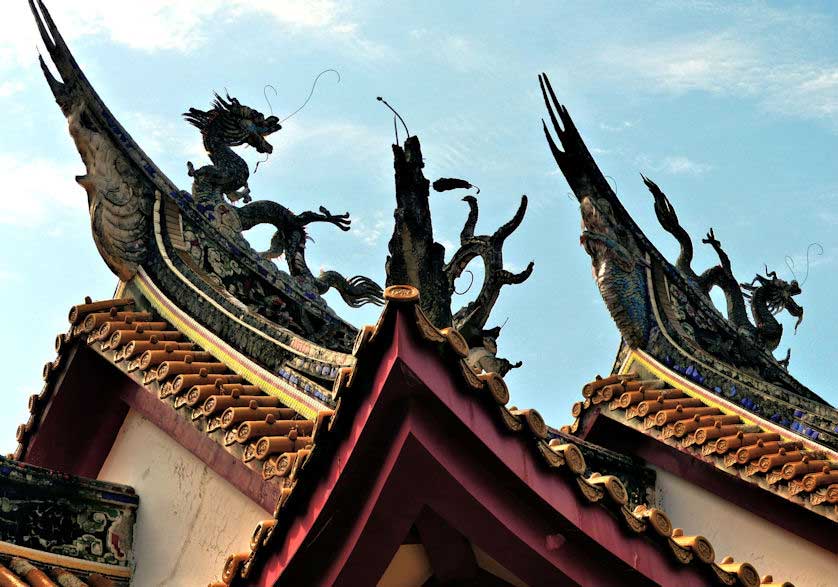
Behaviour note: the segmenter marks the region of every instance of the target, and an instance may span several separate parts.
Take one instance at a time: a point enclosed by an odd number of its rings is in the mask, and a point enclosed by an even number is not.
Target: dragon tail
[[[383,305],[383,290],[376,282],[367,277],[359,275],[347,278],[335,271],[325,271],[320,274],[319,279],[322,283],[337,290],[345,302],[351,307],[356,308],[371,303],[378,306]]]

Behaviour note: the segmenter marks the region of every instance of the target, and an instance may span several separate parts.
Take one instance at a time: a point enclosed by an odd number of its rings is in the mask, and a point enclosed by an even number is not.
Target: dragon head
[[[781,286],[783,303],[783,307],[793,316],[797,318],[795,325],[795,332],[802,322],[804,314],[803,307],[798,304],[793,300],[793,296],[799,295],[802,291],[796,279],[789,283],[780,280],[783,285]]]
[[[227,95],[226,99],[216,94],[212,109],[206,112],[192,107],[183,115],[185,119],[201,131],[205,138],[211,133],[228,146],[239,146],[245,144],[252,146],[260,153],[271,153],[274,147],[264,138],[282,128],[276,116],[267,116],[248,106],[241,104],[238,100]]]
[[[746,297],[752,299],[752,308],[759,298],[772,315],[778,314],[784,309],[797,319],[795,326],[795,332],[803,320],[804,310],[793,298],[803,292],[797,280],[788,282],[777,276],[776,272],[769,272],[766,267],[766,275],[757,275],[751,284],[742,284]],[[761,296],[757,296],[757,292],[762,292]],[[758,287],[753,286],[758,281]]]

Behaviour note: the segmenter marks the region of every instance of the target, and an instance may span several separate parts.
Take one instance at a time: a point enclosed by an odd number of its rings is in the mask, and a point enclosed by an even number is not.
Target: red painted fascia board
[[[682,573],[690,567],[676,566],[669,554],[641,539],[626,537],[622,527],[604,508],[583,502],[576,491],[563,475],[544,466],[535,456],[533,448],[521,440],[523,435],[509,434],[487,415],[484,407],[476,405],[475,399],[464,393],[448,369],[428,346],[418,341],[414,329],[404,325],[405,317],[400,313],[397,325],[400,344],[399,358],[421,379],[424,384],[466,428],[476,435],[493,455],[508,467],[529,490],[563,517],[575,524],[578,531],[647,577],[669,577],[677,582],[662,584],[706,585],[706,578],[693,573],[696,583],[690,583],[689,573]],[[490,490],[489,484],[475,483],[474,490],[476,495]],[[430,436],[426,442],[441,441],[441,436]]]
[[[118,391],[125,383],[125,377],[112,367],[103,365],[101,359],[83,345],[77,345],[65,352],[62,369],[51,376],[51,390],[46,403],[36,415],[38,423],[22,457],[23,462],[82,477],[95,478],[104,462],[128,411],[128,407],[120,401]]]

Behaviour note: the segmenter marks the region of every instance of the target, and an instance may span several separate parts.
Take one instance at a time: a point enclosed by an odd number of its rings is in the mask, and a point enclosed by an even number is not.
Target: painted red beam
[[[62,368],[52,376],[52,389],[46,404],[41,410],[38,424],[21,460],[24,462],[69,474],[91,478],[96,478],[128,411],[128,407],[119,399],[118,389],[125,385],[125,376],[109,365],[83,345],[76,345],[62,355]]]

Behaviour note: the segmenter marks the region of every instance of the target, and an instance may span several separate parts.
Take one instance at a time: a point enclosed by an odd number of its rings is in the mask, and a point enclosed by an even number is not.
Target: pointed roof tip
[[[28,0],[29,6],[34,18],[42,40],[46,46],[46,47],[49,52],[53,46],[54,48],[54,43],[48,34],[45,25],[45,20],[41,13],[40,13],[33,0]],[[40,8],[44,10],[43,4],[39,3]]]

